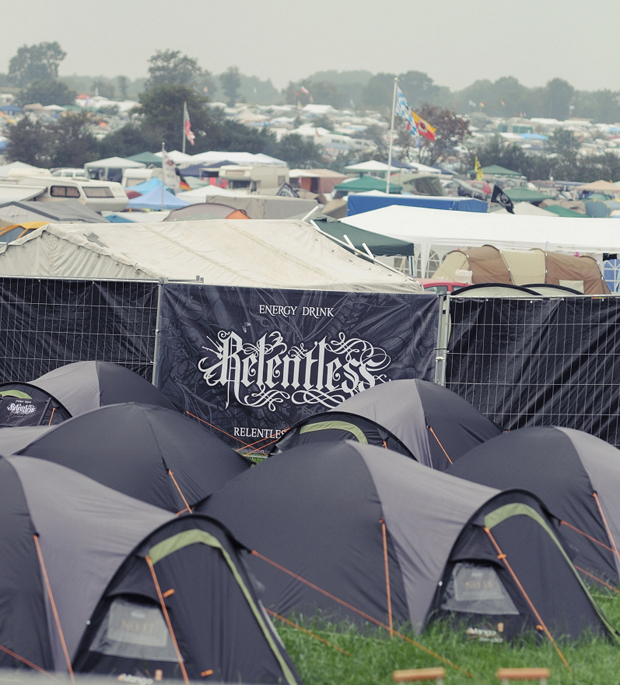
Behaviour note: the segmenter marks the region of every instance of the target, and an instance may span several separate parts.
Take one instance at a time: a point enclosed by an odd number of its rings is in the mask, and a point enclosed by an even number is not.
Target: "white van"
[[[163,173],[161,168],[152,168],[148,169],[142,168],[129,168],[123,169],[122,182],[122,186],[125,188],[131,188],[132,186],[140,184],[154,178],[158,178],[162,180]]]
[[[20,178],[17,183],[21,186],[25,186],[33,188],[44,188],[43,192],[34,199],[38,201],[55,201],[69,199],[76,199],[89,208],[97,212],[106,211],[120,211],[128,205],[128,197],[120,183],[94,180],[46,176],[30,176]]]
[[[52,177],[74,178],[83,179],[87,179],[88,177],[86,171],[82,168],[60,168],[56,169],[51,173]]]
[[[227,188],[234,190],[245,190],[251,193],[260,193],[266,189],[278,189],[285,183],[289,183],[289,170],[288,166],[264,164],[257,164],[253,165],[224,165],[219,168],[219,178],[228,182]]]

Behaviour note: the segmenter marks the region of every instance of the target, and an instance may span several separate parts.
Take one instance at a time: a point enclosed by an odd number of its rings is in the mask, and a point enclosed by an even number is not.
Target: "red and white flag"
[[[191,123],[189,115],[187,108],[186,103],[184,103],[184,133],[185,137],[190,144],[193,145],[195,144],[195,135],[191,129]]]

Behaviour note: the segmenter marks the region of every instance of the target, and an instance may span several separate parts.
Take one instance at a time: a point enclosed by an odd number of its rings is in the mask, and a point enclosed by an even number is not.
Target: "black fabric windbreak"
[[[122,493],[175,513],[184,510],[188,504],[193,506],[211,494],[229,480],[250,467],[249,463],[220,440],[194,421],[178,413],[160,407],[129,403],[107,406],[73,418],[61,424],[19,451],[20,454],[47,460],[70,468]]]
[[[497,496],[484,505],[464,530],[454,547],[441,585],[438,589],[434,604],[433,619],[449,617],[467,630],[470,637],[480,636],[480,631],[490,630],[494,641],[509,640],[523,632],[532,630],[543,638],[545,631],[538,627],[542,622],[556,640],[563,638],[577,639],[585,633],[617,641],[618,633],[607,621],[592,599],[567,555],[562,543],[559,521],[552,518],[536,497],[523,491],[507,491]],[[471,562],[493,568],[518,611],[518,614],[498,614],[452,613],[441,610],[442,597],[455,564],[460,562]]]
[[[387,430],[375,422],[354,414],[333,411],[317,414],[293,427],[272,447],[271,454],[282,452],[300,445],[334,441],[355,440],[361,443],[379,446],[415,459],[408,448]]]
[[[53,670],[54,665],[49,637],[43,585],[34,539],[35,530],[31,520],[21,484],[12,466],[4,460],[0,460],[0,645],[45,670]],[[24,663],[0,649],[0,668],[27,668]]]
[[[433,467],[444,471],[471,449],[500,434],[502,430],[472,405],[455,393],[447,391],[444,387],[433,383],[417,380],[416,384],[422,403],[429,434],[428,439]]]
[[[473,449],[447,470],[449,474],[501,490],[520,488],[531,492],[538,496],[555,516],[571,525],[562,525],[562,534],[575,551],[574,563],[577,568],[586,572],[585,578],[590,582],[595,582],[592,575],[601,580],[616,585],[620,582],[611,543],[593,494],[594,488],[578,454],[568,435],[552,427],[531,427],[503,434]]]
[[[55,397],[35,386],[27,383],[2,383],[0,387],[0,427],[7,427],[41,425],[55,425],[69,418],[70,414]],[[11,403],[17,403],[16,409],[11,410]],[[27,411],[20,411],[20,404],[25,407]],[[32,406],[32,410],[27,410],[28,405]]]
[[[209,498],[199,509],[221,521],[244,545],[384,624],[388,623],[381,503],[368,468],[354,447],[340,443],[322,443],[320,453],[313,444],[300,446],[292,453],[278,454],[239,476]],[[365,624],[364,618],[263,559],[251,555],[249,562],[251,570],[265,588],[263,599],[266,606],[280,614],[287,615],[293,613],[320,617],[338,622],[345,620]],[[395,623],[402,625],[410,621],[402,575],[391,539],[387,533],[392,609]]]
[[[160,603],[151,572],[145,560],[146,555],[153,555],[154,568],[188,676],[193,680],[202,680],[208,675],[213,682],[286,683],[293,685],[299,681],[294,666],[259,604],[252,580],[239,556],[239,548],[215,521],[199,515],[180,518],[164,526],[151,536],[131,555],[113,580],[96,610],[82,641],[74,665],[76,671],[110,675],[129,674],[135,676],[153,678],[156,670],[161,670],[164,678],[182,679],[181,669],[160,608]],[[134,627],[121,634],[108,616],[111,606],[122,609],[134,618]],[[160,560],[154,553],[157,544],[176,539],[173,550]],[[216,539],[222,549],[199,543],[202,532]],[[153,655],[140,658],[140,652]]]

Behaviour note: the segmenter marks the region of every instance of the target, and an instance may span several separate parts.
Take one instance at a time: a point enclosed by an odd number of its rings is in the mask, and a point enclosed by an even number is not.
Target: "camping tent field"
[[[84,362],[64,365],[40,377],[0,384],[0,545],[6,552],[0,559],[0,614],[0,666],[77,673],[152,675],[178,681],[216,676],[218,682],[296,683],[347,683],[390,682],[392,670],[443,666],[449,683],[492,683],[498,666],[546,666],[553,670],[554,683],[604,682],[605,669],[618,658],[620,602],[614,589],[618,576],[614,554],[619,522],[613,493],[620,478],[618,449],[582,432],[544,428],[504,432],[452,391],[414,378],[380,384],[303,423],[278,443],[273,455],[253,466],[190,416],[183,416],[158,390],[134,373],[113,364]],[[570,476],[575,482],[570,496],[563,494]],[[50,621],[46,596],[56,603]],[[559,517],[572,527],[569,541]],[[285,643],[280,646],[271,617]],[[592,503],[598,489],[600,509]]]

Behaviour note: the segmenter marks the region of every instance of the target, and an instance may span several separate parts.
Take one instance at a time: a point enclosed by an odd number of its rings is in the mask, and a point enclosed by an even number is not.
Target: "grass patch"
[[[597,638],[584,638],[577,643],[561,642],[560,647],[571,669],[566,669],[549,640],[537,643],[533,640],[524,639],[513,644],[500,644],[468,642],[462,632],[453,631],[442,625],[434,625],[421,635],[407,634],[419,643],[461,667],[462,673],[446,665],[446,685],[499,685],[495,673],[499,667],[549,667],[552,672],[550,683],[573,685],[609,685],[620,682],[620,647]],[[351,654],[347,656],[292,627],[273,619],[305,685],[375,685],[392,683],[392,672],[398,669],[431,667],[444,665],[436,659],[397,637],[391,640],[388,633],[380,629],[369,628],[362,631],[354,627],[325,626],[304,621],[303,626]],[[595,598],[613,625],[620,626],[620,598],[598,593]],[[474,677],[468,677],[464,671],[472,673]]]

